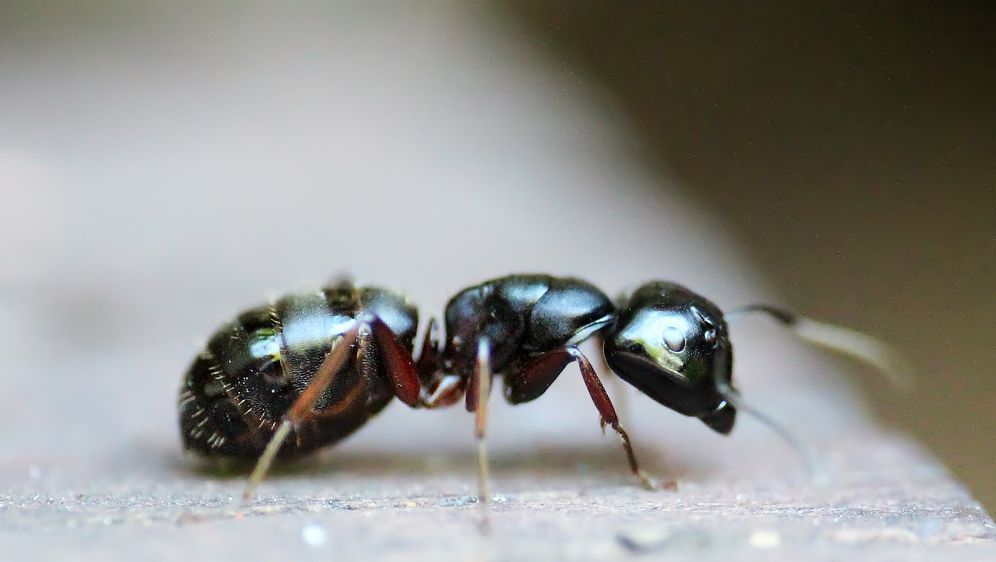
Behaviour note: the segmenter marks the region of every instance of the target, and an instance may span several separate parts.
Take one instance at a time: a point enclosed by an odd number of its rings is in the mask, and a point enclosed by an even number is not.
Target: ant
[[[788,430],[745,402],[732,383],[732,351],[727,320],[748,313],[762,313],[789,328],[805,340],[861,358],[889,372],[898,372],[898,357],[880,341],[849,329],[813,321],[768,305],[750,305],[725,314],[710,300],[680,285],[661,281],[645,283],[616,306],[598,287],[576,278],[537,274],[504,276],[461,290],[445,307],[445,341],[440,345],[435,319],[431,319],[416,361],[413,346],[418,325],[418,310],[407,298],[386,289],[344,281],[311,293],[294,293],[240,314],[217,330],[185,374],[179,397],[179,424],[185,448],[209,457],[257,460],[243,497],[250,500],[274,459],[298,457],[349,436],[396,397],[411,408],[449,407],[464,397],[467,411],[475,413],[478,467],[478,501],[485,510],[490,496],[486,444],[488,401],[493,374],[503,374],[505,399],[516,405],[541,397],[568,365],[576,362],[603,428],[610,427],[619,435],[631,471],[646,489],[655,489],[655,482],[641,470],[628,435],[594,368],[578,347],[585,339],[600,336],[607,365],[622,379],[657,402],[684,415],[695,417],[721,435],[733,429],[738,409],[753,415],[776,431],[808,461],[815,478],[821,470],[814,457]]]

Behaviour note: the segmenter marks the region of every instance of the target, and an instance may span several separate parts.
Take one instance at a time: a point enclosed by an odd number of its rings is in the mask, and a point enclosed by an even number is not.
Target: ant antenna
[[[725,315],[727,319],[734,319],[742,315],[752,313],[762,313],[784,325],[794,332],[800,339],[819,347],[844,354],[874,367],[898,390],[906,393],[912,386],[912,367],[903,355],[891,346],[879,339],[859,331],[844,327],[811,319],[773,306],[762,304],[752,304],[731,310]]]
[[[752,416],[773,431],[794,450],[806,465],[812,482],[818,487],[824,487],[830,484],[830,473],[823,459],[785,426],[744,400],[741,394],[726,381],[717,381],[716,390],[723,399],[735,408]]]

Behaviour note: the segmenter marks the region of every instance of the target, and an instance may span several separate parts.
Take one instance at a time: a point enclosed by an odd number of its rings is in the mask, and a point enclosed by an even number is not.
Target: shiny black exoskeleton
[[[656,401],[680,413],[702,419],[708,426],[725,435],[733,428],[736,410],[717,390],[731,384],[732,350],[722,312],[709,300],[677,284],[655,281],[641,286],[616,309],[607,296],[591,284],[575,278],[559,278],[546,275],[515,275],[491,280],[459,292],[447,305],[445,318],[447,338],[440,362],[441,372],[469,382],[475,369],[479,342],[486,339],[490,347],[490,369],[505,376],[506,398],[514,404],[534,399],[544,392],[571,360],[584,360],[575,346],[596,334],[604,338],[605,359],[616,374]],[[466,394],[473,410],[473,392]]]
[[[358,341],[334,377],[316,397],[309,415],[298,423],[296,439],[287,442],[278,454],[285,457],[300,455],[336,442],[354,431],[385,406],[399,391],[392,378],[391,361],[401,348],[410,357],[418,323],[417,309],[404,297],[377,287],[355,287],[348,283],[312,292],[290,294],[271,303],[247,310],[217,330],[193,362],[183,380],[179,398],[180,431],[185,448],[209,457],[259,458],[287,413],[312,383],[333,346],[356,325],[359,318],[366,316],[376,320],[371,331],[357,336]],[[402,399],[414,404],[417,397],[417,384]]]
[[[445,309],[445,322],[447,338],[440,365],[443,372],[469,378],[476,362],[477,342],[484,338],[490,343],[491,369],[502,374],[513,364],[520,364],[534,356],[567,345],[579,343],[591,334],[605,327],[614,319],[615,309],[612,303],[599,289],[584,281],[572,278],[558,278],[545,275],[516,275],[489,281],[463,290],[450,300]]]
[[[415,307],[401,296],[382,289],[345,283],[313,293],[295,294],[246,312],[217,331],[189,370],[180,393],[180,425],[186,447],[209,456],[259,457],[246,493],[249,497],[275,457],[298,455],[337,441],[354,431],[396,396],[410,407],[433,408],[450,405],[464,397],[467,409],[476,413],[480,480],[479,501],[487,501],[487,458],[483,442],[487,423],[487,402],[494,373],[503,376],[506,400],[516,405],[540,397],[571,362],[575,362],[604,427],[609,425],[620,437],[632,471],[648,487],[655,485],[640,469],[627,434],[599,377],[577,345],[593,336],[601,336],[607,365],[622,379],[656,401],[680,413],[698,418],[720,434],[731,432],[738,408],[755,415],[800,449],[788,432],[743,402],[732,385],[733,352],[723,311],[705,297],[672,282],[646,282],[616,307],[601,290],[580,279],[538,275],[512,275],[487,281],[458,292],[445,306],[445,341],[437,342],[435,322],[431,320],[416,362],[412,352],[418,317]],[[737,312],[762,312],[796,330],[802,338],[882,364],[888,350],[871,338],[846,329],[810,321],[766,305],[752,305]]]
[[[680,413],[698,418],[719,433],[726,434],[732,430],[737,411],[720,392],[731,385],[733,352],[723,314],[712,302],[680,285],[666,282],[650,282],[637,289],[627,300],[605,339],[604,352],[608,364],[617,375],[656,401]]]
[[[546,390],[569,362],[582,359],[575,346],[613,321],[616,309],[603,292],[587,282],[572,278],[558,278],[546,275],[514,275],[488,281],[461,291],[448,302],[445,313],[446,338],[437,367],[422,360],[422,373],[433,372],[444,379],[428,380],[427,389],[435,398],[427,403],[431,407],[452,403],[465,390],[468,411],[476,411],[480,344],[486,341],[489,358],[488,371],[503,374],[506,387],[505,396],[513,405],[537,398]],[[590,383],[600,385],[595,377]]]

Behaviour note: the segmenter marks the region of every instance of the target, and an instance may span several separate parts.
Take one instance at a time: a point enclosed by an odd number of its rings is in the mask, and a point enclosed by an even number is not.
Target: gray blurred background
[[[173,443],[174,388],[198,341],[229,314],[273,292],[320,282],[342,271],[408,292],[429,313],[439,311],[450,293],[488,276],[529,269],[583,275],[612,292],[655,276],[686,282],[729,306],[765,297],[894,341],[919,367],[917,386],[910,396],[896,395],[866,370],[849,371],[887,424],[913,431],[991,508],[996,497],[993,400],[996,234],[993,10],[984,4],[958,3],[935,9],[908,3],[825,11],[768,3],[764,8],[698,4],[690,7],[535,2],[273,7],[258,4],[7,3],[0,10],[0,300],[5,320],[0,337],[9,365],[0,382],[6,402],[4,454],[52,461],[91,450]],[[561,440],[553,428],[592,418],[565,397],[550,397],[549,409],[529,411],[552,424],[538,430],[527,415],[496,424],[497,441],[528,429]],[[801,351],[781,345],[773,355],[755,340],[738,343],[738,357],[763,384],[765,366],[789,378]],[[722,439],[692,433],[701,448],[720,447]],[[759,326],[752,337],[781,339],[782,335]],[[823,414],[790,408],[815,425]],[[370,428],[373,441],[398,425]],[[438,439],[466,437],[460,425]],[[847,394],[824,380],[814,389]]]

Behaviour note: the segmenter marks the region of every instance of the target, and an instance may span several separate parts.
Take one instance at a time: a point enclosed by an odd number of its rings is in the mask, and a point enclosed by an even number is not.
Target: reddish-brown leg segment
[[[449,406],[455,404],[465,393],[468,381],[466,378],[456,375],[440,373],[438,361],[439,348],[438,335],[438,327],[435,317],[430,319],[422,344],[418,359],[415,363],[415,367],[421,387],[421,393],[418,406],[429,409]]]
[[[312,380],[287,411],[278,427],[253,470],[243,494],[243,500],[250,500],[259,484],[265,476],[281,447],[294,428],[303,421],[312,409],[325,389],[330,385],[339,369],[347,362],[360,329],[360,323],[355,323],[352,327],[342,334],[341,338],[335,343],[318,368]]]
[[[447,375],[440,378],[440,382],[436,385],[434,390],[430,393],[427,389],[423,388],[423,394],[420,400],[420,406],[429,409],[451,406],[460,400],[464,395],[468,382],[466,378],[455,375]]]
[[[421,388],[415,364],[411,354],[404,348],[395,335],[379,318],[374,317],[367,322],[372,331],[378,347],[383,364],[383,368],[392,382],[392,388],[396,397],[409,406],[414,407],[418,404]]]
[[[518,404],[534,400],[542,395],[552,384],[563,371],[575,359],[566,349],[559,349],[536,357],[520,369],[504,374],[505,386],[505,397],[512,404]]]
[[[482,378],[480,375],[480,369],[477,368],[467,383],[467,388],[465,398],[465,406],[467,411],[472,413],[477,411],[479,402],[481,398],[481,384]],[[478,367],[480,366],[480,354],[481,350],[479,347],[478,363]],[[487,345],[482,341],[478,345]],[[490,385],[487,390],[490,391]]]
[[[435,392],[440,380],[440,375],[438,372],[438,326],[435,318],[430,318],[424,337],[418,359],[416,362],[416,368],[422,387],[428,390],[430,394]]]
[[[391,331],[379,318],[368,316],[356,321],[331,348],[308,385],[284,415],[283,419],[256,464],[243,495],[243,499],[251,499],[256,489],[266,474],[285,440],[311,413],[323,392],[331,385],[337,372],[347,363],[354,346],[359,338],[360,371],[366,376],[370,376],[371,367],[368,356],[371,345],[376,345],[383,369],[391,380],[393,393],[405,403],[413,407],[419,403],[420,386],[413,359]]]
[[[657,488],[653,480],[641,470],[628,435],[620,423],[614,407],[595,371],[586,357],[576,347],[566,347],[540,355],[516,372],[505,374],[506,388],[506,398],[513,404],[529,401],[539,397],[549,388],[570,362],[577,361],[581,371],[582,377],[593,403],[598,411],[603,429],[607,425],[613,428],[619,436],[632,472],[645,488],[653,490]],[[666,487],[671,487],[670,482]]]

